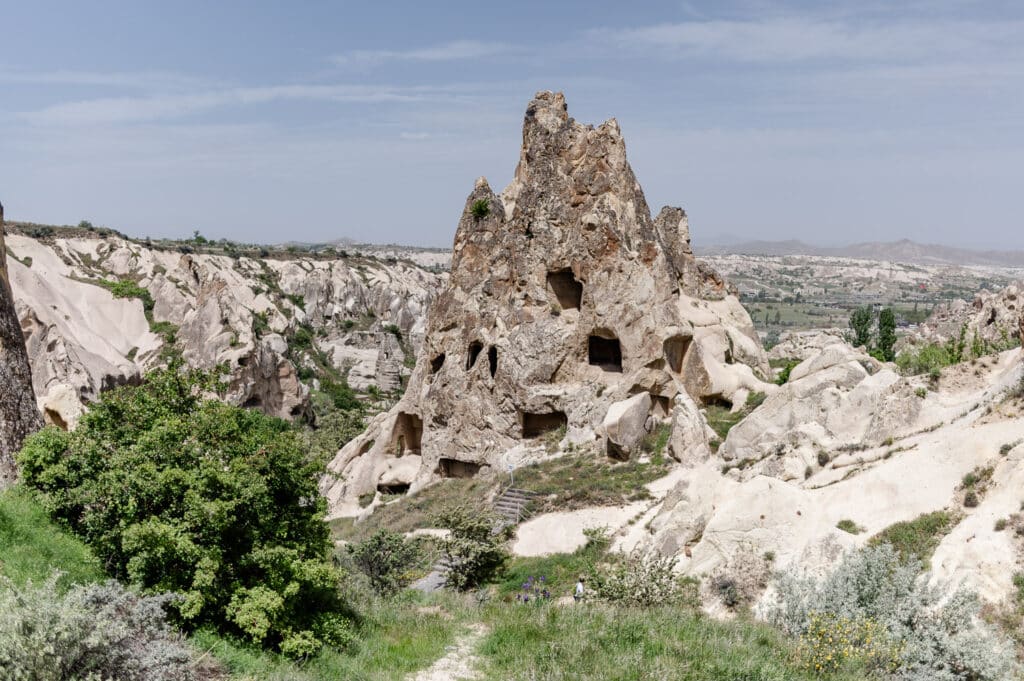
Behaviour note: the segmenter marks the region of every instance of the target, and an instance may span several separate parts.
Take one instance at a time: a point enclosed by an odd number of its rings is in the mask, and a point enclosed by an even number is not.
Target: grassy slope
[[[796,670],[790,645],[779,633],[766,626],[747,622],[719,622],[676,608],[638,610],[606,607],[595,604],[562,607],[549,604],[538,607],[509,605],[491,607],[485,616],[492,630],[480,648],[484,678],[495,681],[585,681],[600,680],[633,681],[661,681],[668,678],[679,681],[796,681],[815,677]],[[851,681],[863,677],[853,672],[831,678]]]
[[[197,647],[211,652],[231,673],[231,678],[236,681],[334,681],[341,678],[350,681],[401,681],[409,674],[429,666],[444,654],[446,649],[465,628],[470,611],[462,598],[447,593],[428,597],[409,592],[391,600],[376,600],[364,606],[361,611],[363,618],[359,632],[360,641],[349,652],[326,651],[300,665],[207,632],[199,632],[193,637]]]
[[[53,523],[46,512],[26,491],[16,487],[0,493],[0,574],[21,585],[30,580],[34,583],[41,583],[57,569],[64,573],[60,583],[64,586],[76,583],[86,583],[101,580],[103,576],[101,565],[86,545]]]
[[[193,635],[194,646],[220,661],[236,681],[399,681],[436,661],[473,621],[484,621],[490,631],[477,652],[481,671],[487,680],[528,679],[532,681],[582,679],[592,680],[701,679],[797,680],[807,678],[793,667],[790,643],[766,626],[744,622],[720,623],[683,608],[665,608],[646,611],[605,607],[595,604],[564,607],[551,603],[538,607],[519,605],[510,599],[526,576],[546,575],[556,596],[568,591],[575,577],[601,556],[586,547],[574,554],[512,561],[498,588],[498,596],[481,609],[468,597],[445,593],[429,596],[407,593],[393,600],[360,599],[359,643],[347,652],[329,651],[300,664],[241,645],[207,631]],[[56,568],[66,571],[66,583],[91,581],[102,578],[100,566],[87,547],[50,521],[45,512],[21,489],[0,493],[0,573],[19,583],[42,580]]]

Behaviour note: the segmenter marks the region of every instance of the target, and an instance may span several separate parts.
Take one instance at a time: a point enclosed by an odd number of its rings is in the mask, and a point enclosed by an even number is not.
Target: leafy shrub
[[[19,588],[7,580],[0,581],[0,678],[38,681],[100,681],[108,678],[123,681],[190,681],[194,678],[192,653],[166,623],[164,607],[173,599],[168,596],[139,597],[113,581],[100,585],[75,586],[62,596],[55,575],[44,584]]]
[[[497,575],[508,559],[509,553],[505,547],[505,542],[510,535],[510,528],[496,529],[501,526],[500,519],[492,512],[461,506],[453,506],[442,510],[434,518],[435,526],[449,530],[451,534],[443,540],[441,549],[448,565],[447,586],[460,590],[466,590],[480,585]]]
[[[840,623],[853,628],[853,637],[867,643],[863,628],[885,635],[884,651],[892,651],[895,656],[881,655],[894,678],[910,681],[999,681],[1012,678],[1017,669],[1011,647],[989,627],[978,622],[979,602],[974,595],[961,590],[943,603],[940,589],[929,586],[921,574],[920,561],[902,562],[898,553],[890,545],[881,545],[848,554],[833,573],[821,581],[805,576],[781,573],[777,578],[776,602],[767,616],[789,634],[827,646],[824,655],[842,656],[841,643],[834,637],[821,639],[822,621],[826,633]]]
[[[112,575],[152,593],[170,591],[183,595],[172,607],[186,628],[209,624],[264,646],[288,651],[307,650],[314,645],[345,643],[349,628],[335,613],[345,612],[338,593],[341,574],[326,562],[331,546],[323,519],[324,502],[318,493],[319,468],[306,456],[301,438],[287,422],[200,396],[217,387],[212,374],[196,370],[184,372],[175,361],[169,367],[149,373],[141,386],[121,388],[104,394],[71,434],[50,427],[28,439],[19,457],[24,483],[37,491],[43,506],[89,544]]]
[[[942,369],[954,363],[946,346],[939,344],[928,344],[918,348],[908,349],[900,353],[896,358],[896,364],[904,375],[937,375]]]
[[[966,493],[964,497],[963,505],[968,508],[974,508],[978,506],[980,502],[978,495],[975,491],[971,490]]]
[[[785,385],[789,380],[792,369],[800,364],[800,360],[790,360],[784,365],[775,381],[779,385]]]
[[[490,214],[490,202],[486,199],[477,199],[471,206],[470,211],[472,215],[476,220],[480,220],[486,217]]]
[[[806,630],[800,636],[800,643],[797,649],[797,659],[804,670],[820,675],[834,674],[841,671],[853,661],[870,670],[894,671],[898,668],[901,650],[900,646],[889,643],[887,633],[878,623],[872,620],[855,620],[830,613],[810,613]]]
[[[638,607],[652,607],[679,603],[689,593],[683,586],[693,586],[693,582],[683,582],[675,572],[675,567],[678,561],[674,558],[634,552],[627,556],[601,566],[595,571],[591,579],[591,587],[596,598],[609,603]],[[690,592],[690,601],[696,597]]]
[[[416,576],[416,570],[423,561],[423,552],[417,543],[397,533],[381,529],[361,543],[349,545],[348,550],[356,567],[369,578],[372,587],[377,594],[386,596],[394,594],[410,584]]]
[[[819,465],[823,467],[827,465],[830,461],[830,457],[828,453],[824,451],[819,451],[817,454],[817,461]]]

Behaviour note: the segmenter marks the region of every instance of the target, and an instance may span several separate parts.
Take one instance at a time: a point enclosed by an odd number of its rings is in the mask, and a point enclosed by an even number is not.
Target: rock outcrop
[[[16,312],[6,264],[7,256],[4,234],[3,208],[0,204],[0,489],[10,484],[16,476],[14,456],[20,449],[25,438],[43,425],[34,397],[31,370],[21,328]]]
[[[805,360],[816,354],[829,345],[845,342],[845,334],[843,330],[837,329],[818,329],[805,331],[786,331],[781,334],[778,342],[768,352],[769,360]]]
[[[894,438],[916,423],[922,403],[913,386],[887,366],[840,341],[827,346],[792,369],[789,381],[746,418],[732,429],[718,451],[721,457],[734,466],[733,474],[746,479],[762,474],[786,480],[802,480],[808,472],[820,468],[819,454],[862,448]]]
[[[697,577],[731,571],[738,555],[772,555],[775,570],[826,571],[847,551],[862,546],[874,535],[894,524],[941,510],[949,511],[956,525],[941,541],[931,560],[933,581],[950,592],[964,584],[989,602],[1000,603],[1012,590],[1011,576],[1020,568],[1021,548],[1012,531],[1000,531],[999,519],[1018,518],[1024,463],[1024,430],[1019,392],[1024,376],[1024,354],[1014,349],[987,360],[945,369],[938,392],[915,386],[848,346],[837,344],[828,346],[792,370],[790,381],[733,428],[718,452],[723,458],[696,459],[676,473],[681,478],[652,514],[639,548],[678,558],[680,571]],[[965,506],[961,487],[966,473],[985,471],[977,506]]]
[[[977,339],[997,349],[1004,349],[1021,336],[1019,321],[1024,308],[1024,286],[1018,283],[997,291],[983,290],[977,293],[972,301],[956,300],[938,306],[925,322],[921,324],[913,340],[942,343],[958,338],[962,328],[966,343],[970,344]]]
[[[729,401],[745,397],[750,390],[773,390],[762,381],[771,373],[750,318],[724,280],[692,257],[686,214],[679,208],[665,208],[652,220],[644,195],[627,161],[623,138],[615,119],[593,128],[569,118],[563,95],[542,91],[530,103],[524,120],[522,153],[512,183],[498,196],[481,177],[469,195],[455,236],[450,280],[429,309],[425,338],[405,395],[391,412],[381,416],[337,455],[323,484],[335,514],[357,512],[356,497],[382,487],[381,472],[391,468],[393,460],[412,455],[423,458],[411,491],[436,478],[504,467],[507,452],[543,439],[568,437],[574,443],[603,439],[611,455],[623,457],[636,445],[618,442],[619,434],[603,425],[611,405],[645,393],[651,416],[670,418],[680,394],[697,401]]]
[[[179,352],[189,365],[209,368],[225,363],[229,369],[229,401],[286,418],[308,413],[308,389],[299,376],[300,370],[327,363],[352,378],[357,389],[375,385],[386,392],[400,387],[407,370],[402,359],[421,341],[426,307],[445,276],[396,260],[385,262],[363,257],[266,259],[162,250],[114,236],[62,236],[58,233],[41,239],[15,233],[7,241],[12,253],[11,280],[32,366],[35,393],[52,423],[73,423],[76,410],[66,399],[68,388],[86,405],[105,389],[139,380],[142,373],[165,358],[167,351]],[[134,281],[153,301],[149,310],[140,297],[116,298],[103,282]]]

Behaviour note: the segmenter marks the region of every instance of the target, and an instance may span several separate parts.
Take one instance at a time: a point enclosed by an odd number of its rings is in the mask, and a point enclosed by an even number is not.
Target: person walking
[[[585,591],[585,578],[582,576],[580,576],[575,586],[573,597],[575,602],[579,602],[583,599]]]

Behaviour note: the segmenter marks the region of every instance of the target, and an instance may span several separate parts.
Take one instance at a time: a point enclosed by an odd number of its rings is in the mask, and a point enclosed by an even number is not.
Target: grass
[[[451,478],[442,480],[424,489],[412,496],[403,496],[392,502],[378,508],[364,521],[357,523],[351,517],[332,520],[330,524],[334,538],[354,542],[363,541],[379,529],[386,529],[401,533],[408,532],[416,529],[433,527],[431,520],[436,513],[456,501],[481,504],[493,487],[493,481]]]
[[[503,601],[512,601],[528,578],[532,576],[536,579],[545,578],[545,584],[555,598],[571,595],[576,581],[580,575],[592,574],[596,563],[600,560],[607,543],[589,543],[570,554],[556,554],[539,557],[516,557],[506,567],[497,586],[498,598]]]
[[[842,519],[837,523],[836,527],[845,532],[855,535],[863,532],[864,528],[856,524],[853,520],[847,519]]]
[[[579,606],[558,607],[550,604],[539,607],[494,603],[485,610],[485,619],[492,629],[479,648],[483,678],[489,681],[566,681],[612,679],[619,681],[741,681],[793,681],[816,678],[797,670],[790,642],[770,627],[745,621],[719,622],[681,608],[627,609],[587,603]],[[833,679],[851,680],[864,677],[840,674]]]
[[[733,412],[731,405],[721,404],[711,404],[706,407],[705,413],[709,426],[715,431],[719,443],[724,442],[730,430],[765,401],[766,394],[758,392],[753,392],[748,394],[747,400],[743,407]]]
[[[591,506],[611,506],[650,498],[650,494],[645,485],[666,475],[672,467],[661,455],[653,455],[649,461],[612,462],[605,457],[591,454],[569,455],[523,467],[515,472],[515,486],[538,494],[532,507],[534,512],[565,511]]]
[[[362,620],[352,649],[344,652],[328,650],[300,664],[204,630],[196,633],[193,638],[194,644],[220,661],[235,681],[334,681],[339,678],[348,681],[400,681],[412,673],[429,666],[444,654],[447,648],[464,629],[472,611],[461,597],[443,593],[427,596],[414,592],[405,592],[391,600],[375,599],[361,607]]]
[[[889,543],[896,549],[903,561],[907,561],[916,557],[928,568],[930,559],[941,540],[955,525],[958,519],[952,514],[943,510],[921,515],[913,520],[896,523],[883,530],[868,541],[870,545]]]
[[[34,500],[29,492],[19,486],[0,493],[0,574],[21,586],[30,580],[34,583],[41,583],[56,570],[63,572],[60,583],[64,587],[77,583],[88,583],[102,580],[103,574],[100,563],[85,544],[64,531],[51,521],[46,511]]]

